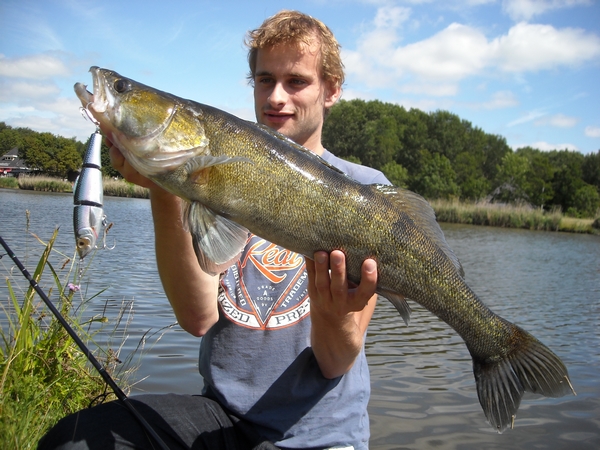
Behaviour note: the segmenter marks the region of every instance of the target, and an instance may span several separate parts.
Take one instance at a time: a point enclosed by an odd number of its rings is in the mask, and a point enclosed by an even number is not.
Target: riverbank
[[[555,231],[594,234],[600,234],[600,217],[592,218],[577,218],[565,216],[559,211],[545,211],[525,205],[496,204],[492,203],[467,203],[443,200],[435,200],[430,202],[436,214],[437,220],[440,222],[501,227],[506,228],[514,228],[544,231]]]
[[[0,188],[31,190],[39,192],[48,192],[69,193],[73,193],[73,183],[57,178],[45,176],[32,176],[30,177],[19,177],[18,179],[13,177],[6,177],[0,178]],[[116,179],[105,177],[103,180],[103,189],[104,195],[109,196],[132,198],[149,198],[149,190],[121,179]]]
[[[107,388],[104,378],[89,364],[88,349],[79,348],[65,328],[40,302],[33,288],[23,290],[18,271],[7,270],[4,274],[8,290],[8,302],[2,301],[2,314],[0,320],[0,433],[5,448],[25,449],[34,448],[39,440],[60,418],[96,403],[117,399]],[[46,292],[63,319],[67,321],[86,345],[96,344],[94,335],[100,331],[107,332],[105,325],[108,321],[107,317],[95,315],[84,319],[84,312],[89,298],[85,298],[79,286],[67,281],[73,279],[75,264],[62,261],[62,266],[56,263],[54,244],[58,234],[57,228],[46,245],[32,278],[40,282],[44,270],[52,271],[54,283]],[[93,354],[105,371],[118,381],[122,389],[129,391],[130,385],[128,379],[135,373],[135,368],[121,369],[129,364],[121,364],[119,342],[115,350],[108,345],[94,350]]]
[[[600,234],[600,216],[593,218],[577,218],[565,216],[559,211],[544,211],[525,205],[518,206],[506,204],[482,203],[467,203],[455,201],[435,200],[430,202],[436,214],[437,220],[441,222],[502,227],[507,228],[516,228],[545,231],[556,231],[595,234]],[[0,178],[0,188],[6,188],[30,190],[48,192],[72,192],[73,188],[72,183],[55,178],[41,176],[37,177]],[[104,196],[111,196],[133,198],[149,198],[149,190],[120,179],[104,178]]]

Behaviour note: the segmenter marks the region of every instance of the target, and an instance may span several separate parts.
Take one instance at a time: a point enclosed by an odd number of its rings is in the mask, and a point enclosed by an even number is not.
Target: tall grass
[[[72,183],[58,178],[40,175],[33,176],[20,176],[18,179],[18,184],[20,189],[48,192],[72,192]]]
[[[22,176],[18,178],[10,177],[6,177],[0,178],[0,187],[15,188],[26,190],[49,192],[57,192],[68,193],[73,192],[73,183],[62,179],[48,176],[37,175],[35,176]],[[149,190],[121,179],[115,179],[108,177],[103,177],[103,191],[104,195],[111,196],[135,198],[149,198]]]
[[[598,230],[593,227],[594,219],[580,219],[564,217],[558,209],[548,212],[526,205],[497,204],[484,202],[474,203],[464,203],[455,201],[439,200],[430,201],[439,222],[479,225],[549,231],[566,231],[598,234]]]
[[[18,189],[19,187],[17,178],[10,176],[6,177],[0,177],[0,188],[3,188]]]
[[[105,177],[103,180],[104,195],[135,198],[149,198],[149,193],[148,189],[139,186],[121,179],[116,179]]]
[[[47,316],[48,312],[31,287],[24,291],[23,300],[19,299],[15,288],[20,284],[13,280],[12,270],[7,270],[8,305],[1,304],[5,314],[0,334],[0,432],[2,448],[28,449],[34,448],[41,436],[63,416],[102,401],[114,398],[101,377],[88,362],[87,358],[56,319]],[[60,273],[68,266],[69,258],[58,271],[49,260],[59,230],[55,230],[51,238],[46,244],[32,277],[39,283],[45,270],[49,270],[53,285],[46,293],[72,327],[86,344],[93,341],[93,325],[108,322],[104,316],[97,316],[84,320],[82,314],[88,301],[96,296],[84,300],[77,284],[65,282],[70,278],[74,266],[72,262],[64,283],[60,278]],[[96,357],[105,367],[122,385],[135,369],[126,369],[117,373],[118,351],[107,348],[94,351]],[[124,308],[117,318],[117,326],[124,317]],[[72,280],[77,283],[77,274]]]

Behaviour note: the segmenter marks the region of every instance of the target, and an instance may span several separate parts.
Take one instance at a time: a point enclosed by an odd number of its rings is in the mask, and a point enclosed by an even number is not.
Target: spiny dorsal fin
[[[388,196],[388,199],[401,210],[407,214],[422,231],[427,236],[443,251],[452,262],[456,268],[460,276],[464,278],[464,270],[458,258],[454,253],[446,241],[443,233],[435,217],[435,212],[428,202],[421,196],[411,191],[398,187],[386,185],[372,185],[374,188]]]
[[[286,136],[262,124],[255,123],[256,126],[263,131],[295,148],[296,149],[304,153],[307,157],[316,161],[326,166],[337,173],[348,177],[347,174],[336,167],[332,165],[320,156],[308,149],[296,143]]]

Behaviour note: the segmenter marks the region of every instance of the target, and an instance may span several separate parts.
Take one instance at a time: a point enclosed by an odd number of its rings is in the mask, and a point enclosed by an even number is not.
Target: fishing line
[[[127,396],[119,387],[113,379],[98,361],[57,309],[38,284],[22,264],[0,235],[0,243],[19,269],[53,314],[77,345],[101,376],[106,383],[113,391],[117,397],[130,411],[143,427],[163,450],[169,450],[169,448],[150,425],[128,400]]]

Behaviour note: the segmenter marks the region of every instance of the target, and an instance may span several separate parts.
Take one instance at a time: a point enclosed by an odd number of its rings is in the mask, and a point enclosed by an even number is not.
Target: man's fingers
[[[377,286],[377,265],[375,261],[371,259],[368,259],[363,262],[361,269],[361,278],[360,283],[355,292],[355,296],[359,298],[366,304],[373,295]]]
[[[331,285],[330,290],[334,298],[345,298],[347,295],[348,289],[345,257],[344,253],[338,250],[331,251],[329,258],[329,268],[331,271]]]

